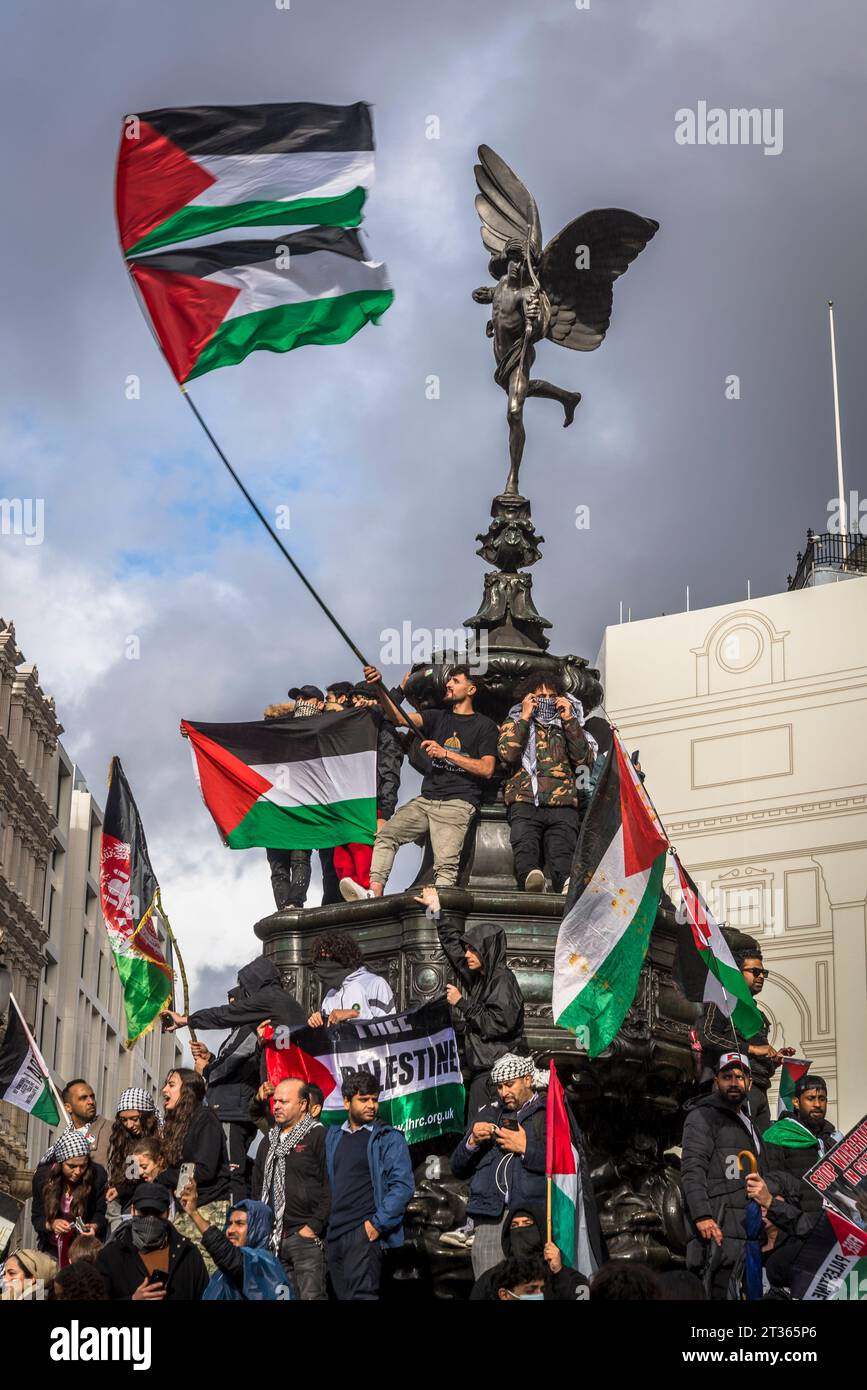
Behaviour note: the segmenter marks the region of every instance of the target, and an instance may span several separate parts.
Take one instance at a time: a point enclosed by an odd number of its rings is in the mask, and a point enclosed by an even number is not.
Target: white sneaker
[[[565,881],[561,890],[561,895],[567,895],[569,890],[570,882],[570,878],[567,878]]]
[[[339,883],[339,890],[343,899],[347,901],[371,899],[375,896],[370,888],[365,889],[360,884],[348,877],[343,877]]]
[[[525,878],[524,885],[525,890],[529,892],[539,892],[544,893],[546,888],[544,872],[537,868],[530,871]]]
[[[442,1232],[439,1237],[439,1243],[462,1248],[471,1248],[474,1238],[474,1233],[463,1228],[459,1228],[449,1232]]]

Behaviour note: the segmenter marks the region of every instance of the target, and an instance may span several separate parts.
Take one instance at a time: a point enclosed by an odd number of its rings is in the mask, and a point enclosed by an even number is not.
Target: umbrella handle
[[[755,1154],[751,1151],[747,1150],[743,1150],[738,1152],[738,1167],[739,1173],[743,1173],[745,1166],[752,1175],[758,1173],[758,1162]]]

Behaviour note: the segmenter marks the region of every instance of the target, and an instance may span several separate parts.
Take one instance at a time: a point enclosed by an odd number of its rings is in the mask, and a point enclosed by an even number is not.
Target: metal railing
[[[818,533],[808,530],[806,550],[798,553],[795,575],[788,575],[788,590],[792,591],[806,587],[813,573],[819,569],[837,570],[848,573],[867,573],[867,537],[858,532],[842,533]]]

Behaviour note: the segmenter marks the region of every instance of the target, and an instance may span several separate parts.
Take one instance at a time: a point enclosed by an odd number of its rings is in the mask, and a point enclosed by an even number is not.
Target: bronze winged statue
[[[479,191],[474,202],[480,218],[482,240],[491,254],[489,272],[498,283],[473,290],[473,300],[493,306],[486,332],[492,338],[496,361],[495,380],[508,394],[510,467],[505,494],[516,495],[525,440],[523,409],[527,396],[558,400],[564,408],[564,427],[571,425],[581,394],[529,376],[535,357],[535,344],[543,338],[578,351],[592,351],[602,343],[611,319],[614,280],[624,272],[658,230],[658,222],[621,209],[597,209],[572,220],[544,249],[537,203],[518,177],[490,147],[482,144],[474,171]]]

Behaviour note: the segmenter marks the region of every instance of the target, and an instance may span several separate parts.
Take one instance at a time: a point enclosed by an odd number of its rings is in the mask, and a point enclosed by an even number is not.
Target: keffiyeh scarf
[[[265,1160],[263,1179],[263,1195],[267,1195],[274,1214],[274,1227],[271,1236],[271,1244],[275,1253],[279,1253],[282,1234],[285,1203],[285,1160],[288,1155],[313,1127],[315,1122],[307,1113],[294,1127],[285,1133],[275,1124],[268,1136],[269,1150]]]
[[[558,713],[551,719],[539,720],[535,717],[530,720],[529,732],[522,756],[522,766],[529,776],[533,792],[534,804],[538,805],[538,784],[536,738],[536,724],[540,723],[545,727],[562,727],[562,719]],[[583,703],[572,695],[568,693],[565,698],[569,701],[574,714],[583,730],[585,722]],[[517,720],[521,715],[521,704],[517,703],[509,711],[509,718]],[[585,737],[593,750],[594,756],[598,753],[598,744],[591,734],[585,731]]]

